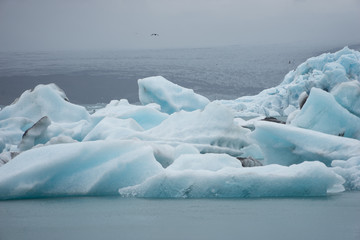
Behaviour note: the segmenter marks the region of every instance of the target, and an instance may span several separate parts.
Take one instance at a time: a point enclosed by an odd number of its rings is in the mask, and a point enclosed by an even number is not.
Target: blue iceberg
[[[311,58],[287,74],[280,85],[264,91],[255,96],[242,97],[234,100],[219,100],[211,102],[206,98],[171,82],[160,76],[138,80],[141,105],[130,104],[126,99],[114,100],[104,107],[90,113],[84,107],[70,103],[64,92],[55,85],[40,85],[23,93],[18,100],[0,111],[0,199],[76,196],[95,196],[112,195],[126,197],[176,198],[211,198],[298,197],[323,196],[344,191],[360,191],[360,52],[345,48],[335,53],[328,53]]]

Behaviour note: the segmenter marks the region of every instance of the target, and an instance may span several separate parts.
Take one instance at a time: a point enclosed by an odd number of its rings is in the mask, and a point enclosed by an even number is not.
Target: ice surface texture
[[[125,99],[111,101],[108,105],[89,114],[84,107],[70,103],[63,91],[53,84],[37,86],[34,90],[24,92],[18,100],[0,111],[0,199],[72,196],[119,195],[127,197],[181,198],[248,197],[288,197],[323,196],[335,192],[360,190],[360,53],[344,47],[340,52],[325,54],[309,59],[288,74],[279,86],[266,90],[255,96],[244,97],[231,101],[211,101],[189,89],[183,88],[159,76],[138,80],[141,105],[132,105]],[[262,121],[265,116],[288,118],[285,124]],[[239,159],[253,159],[259,164],[252,164],[245,168]]]
[[[300,65],[294,70],[288,73],[281,84],[275,87],[263,91],[257,95],[253,96],[247,96],[241,97],[235,100],[221,100],[220,102],[231,108],[236,112],[236,116],[242,117],[267,116],[287,116],[292,111],[299,107],[299,96],[304,92],[309,94],[311,89],[315,87],[322,89],[329,92],[340,83],[356,80],[358,82],[360,78],[360,52],[345,47],[345,48],[335,53],[327,53],[309,59]],[[357,91],[353,91],[353,97],[359,96]]]
[[[321,89],[313,88],[310,93],[309,97],[306,102],[304,106],[296,116],[291,121],[291,125],[303,128],[310,129],[317,131],[334,135],[347,137],[350,138],[360,139],[360,118],[350,112],[345,108],[338,103],[333,95],[322,90]]]
[[[180,86],[176,84],[170,82],[164,78],[160,76],[156,77],[151,77],[143,79],[138,80],[139,90],[139,98],[142,104],[154,103],[158,103],[161,107],[162,111],[170,114],[176,112],[180,110],[191,111],[198,109],[203,109],[209,102],[209,100],[203,96],[197,94],[191,89],[187,89]]]
[[[59,144],[33,149],[22,153],[8,163],[0,168],[0,198],[24,198],[43,197],[85,195],[114,195],[119,188],[140,183],[162,170],[161,166],[154,158],[151,147],[145,146],[140,142],[132,141],[96,141],[67,144]]]
[[[270,165],[262,167],[246,168],[231,166],[224,166],[218,170],[209,169],[208,165],[213,165],[211,158],[205,162],[201,163],[202,167],[185,167],[173,169],[169,167],[162,173],[148,179],[141,184],[125,188],[119,190],[120,195],[127,197],[185,198],[237,198],[260,197],[286,197],[309,196],[324,196],[330,191],[336,192],[342,190],[343,179],[319,162],[305,163],[288,167],[277,165]],[[197,161],[197,156],[187,156],[187,158],[191,157],[192,162]]]

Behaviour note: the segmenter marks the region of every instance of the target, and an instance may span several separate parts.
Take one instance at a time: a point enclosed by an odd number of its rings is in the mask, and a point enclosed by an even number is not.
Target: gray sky
[[[163,48],[183,47],[220,46],[238,44],[297,43],[304,44],[348,45],[360,42],[360,0],[0,0],[0,51],[13,50],[64,50],[87,49]],[[160,35],[151,37],[152,32]]]

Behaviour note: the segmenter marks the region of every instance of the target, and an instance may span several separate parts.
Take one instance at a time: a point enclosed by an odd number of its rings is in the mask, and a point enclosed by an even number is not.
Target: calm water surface
[[[154,239],[282,239],[302,240],[306,239],[329,240],[333,239],[350,240],[360,240],[360,192],[348,192],[337,195],[321,198],[248,199],[223,199],[173,200],[131,199],[112,197],[104,197],[45,199],[6,201],[0,201],[0,240],[33,239]]]
[[[258,94],[261,90],[278,85],[283,79],[286,74],[308,58],[329,51],[333,52],[345,46],[340,46],[335,49],[308,47],[293,45],[265,45],[263,46],[239,46],[208,48],[184,49],[139,50],[105,51],[19,52],[0,52],[0,105],[7,105],[11,103],[25,90],[34,88],[38,84],[56,83],[65,91],[71,102],[81,104],[107,103],[114,99],[127,99],[132,103],[138,103],[138,92],[137,79],[160,75],[175,83],[188,88],[194,89],[194,91],[207,97],[211,100],[220,99],[235,99],[241,96]]]

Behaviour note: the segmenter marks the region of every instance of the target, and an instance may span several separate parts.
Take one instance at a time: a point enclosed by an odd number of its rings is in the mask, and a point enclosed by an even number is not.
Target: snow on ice
[[[218,100],[213,102],[189,89],[174,84],[160,76],[138,80],[140,105],[130,104],[126,99],[116,100],[90,114],[84,107],[70,103],[64,92],[55,85],[40,85],[23,93],[18,100],[0,111],[0,199],[72,196],[117,195],[128,197],[177,198],[256,197],[289,197],[322,196],[343,191],[360,191],[360,52],[345,48],[335,53],[329,53],[311,58],[287,74],[280,85],[263,91],[255,96],[242,97],[235,100]],[[283,122],[270,117],[280,117]]]

